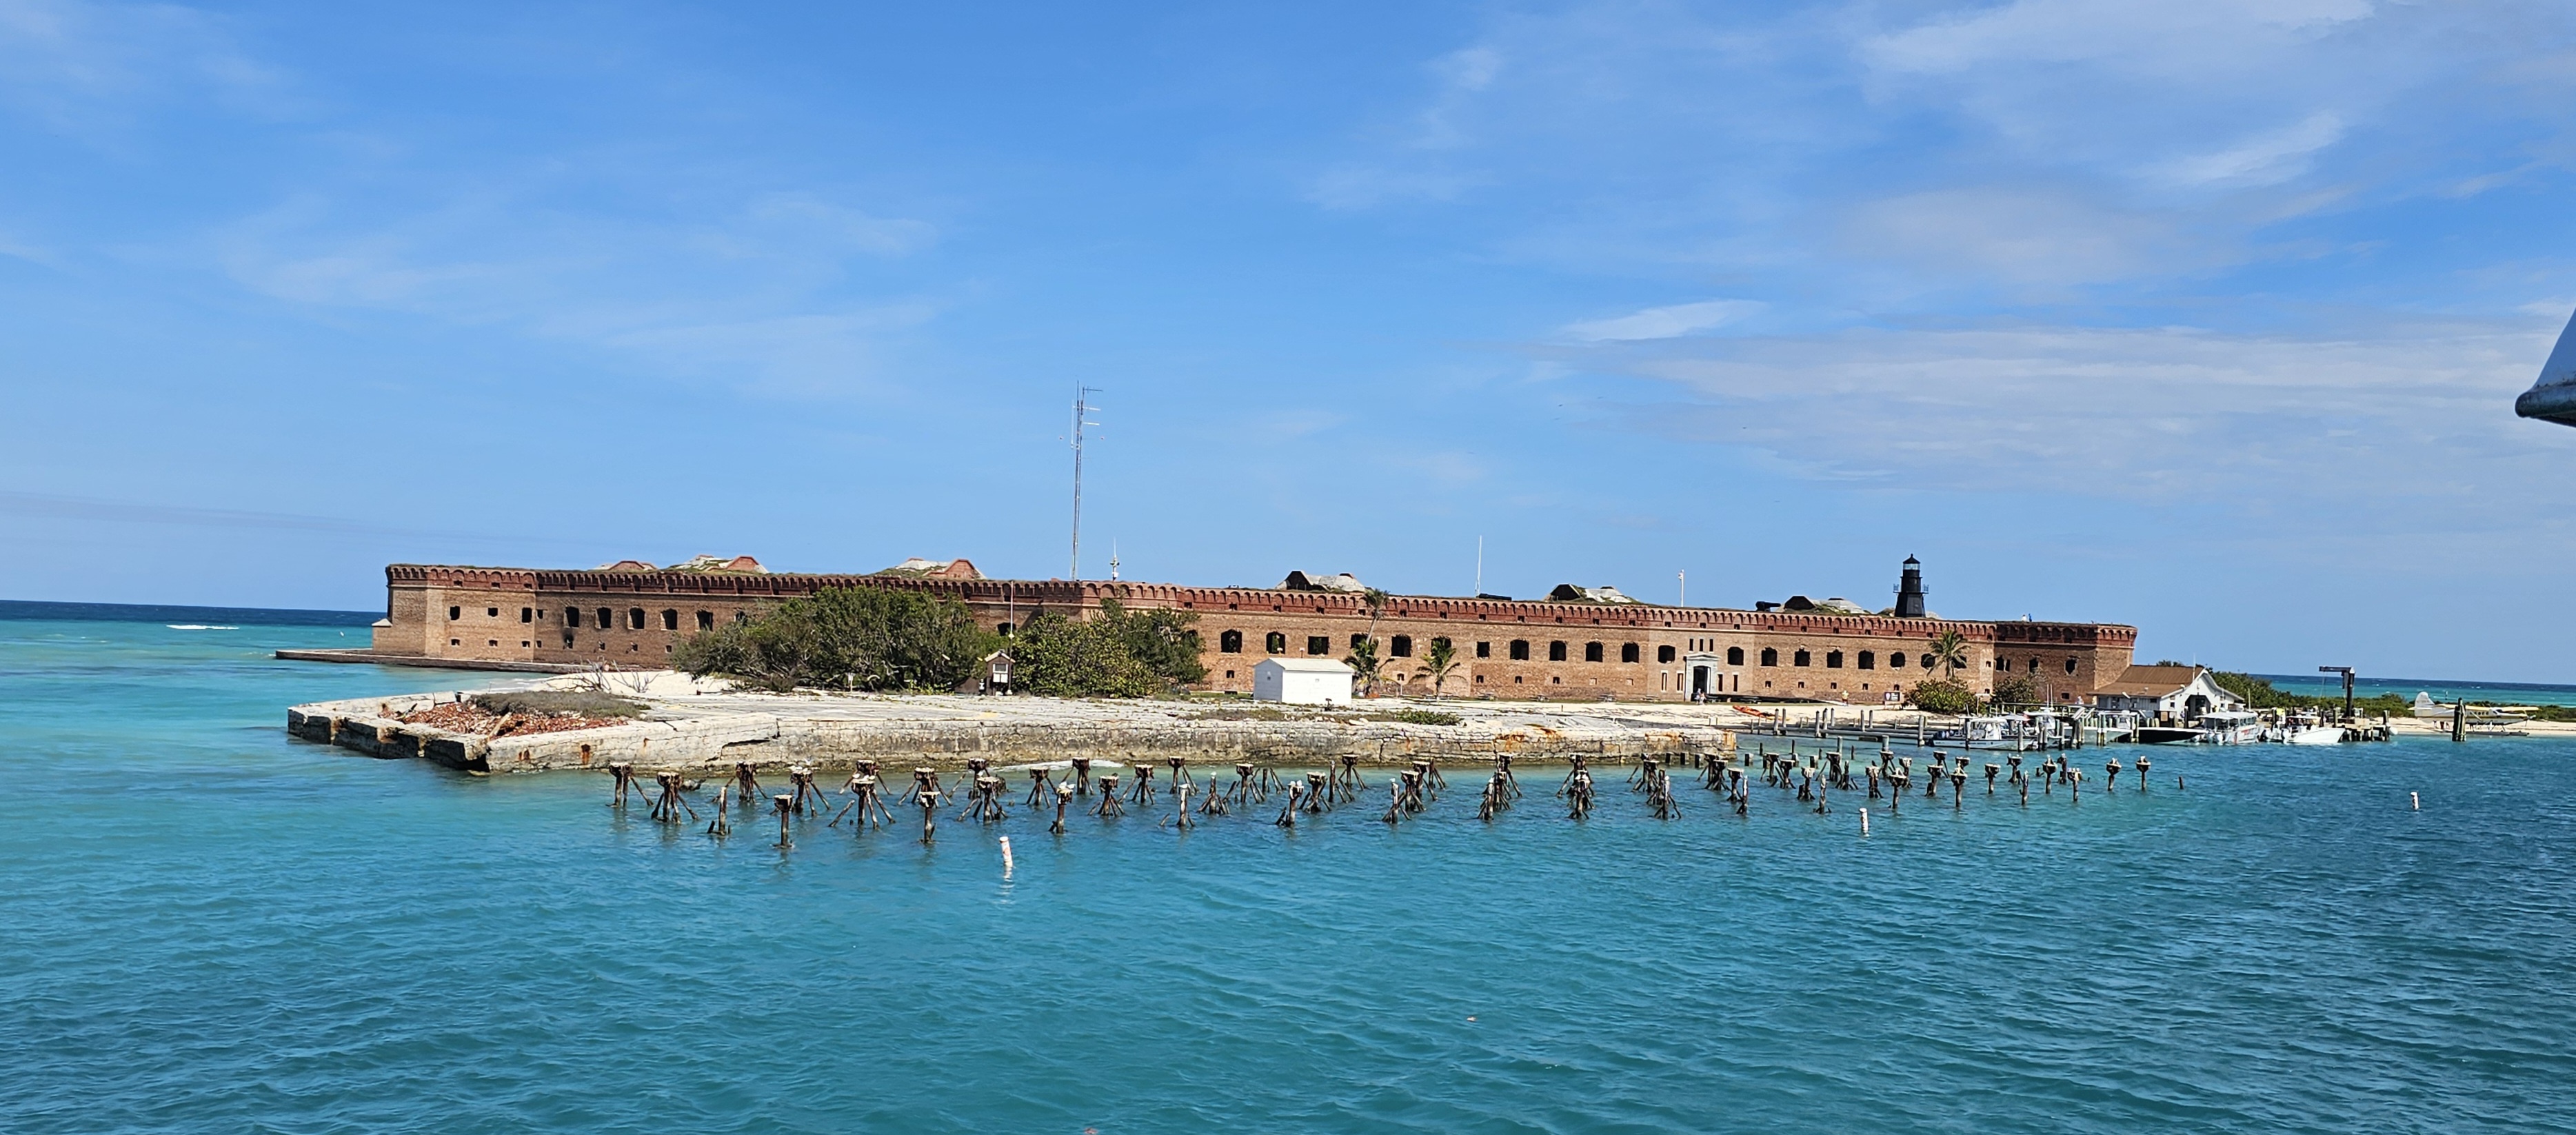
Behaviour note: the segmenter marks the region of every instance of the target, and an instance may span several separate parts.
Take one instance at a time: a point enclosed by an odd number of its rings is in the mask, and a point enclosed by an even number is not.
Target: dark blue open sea
[[[2102,791],[1880,811],[1866,840],[1848,802],[1821,818],[1766,792],[1742,821],[1692,789],[1684,819],[1657,823],[1621,788],[1592,822],[1567,822],[1540,793],[1490,827],[1474,820],[1472,770],[1424,818],[1391,830],[1362,807],[1286,832],[1242,816],[1179,835],[1145,818],[1084,822],[1060,840],[1015,815],[1016,876],[1004,881],[993,830],[951,823],[931,849],[907,833],[807,830],[782,854],[753,821],[726,844],[610,813],[603,779],[573,775],[478,779],[288,740],[282,709],[302,700],[458,685],[464,676],[271,661],[271,649],[362,642],[363,626],[235,614],[132,621],[0,618],[0,753],[13,788],[0,812],[0,1128],[15,1132],[1078,1132],[1339,1131],[2563,1132],[2576,1124],[2576,1008],[2564,973],[2576,944],[2576,745],[2536,740],[2155,752],[2154,790]]]

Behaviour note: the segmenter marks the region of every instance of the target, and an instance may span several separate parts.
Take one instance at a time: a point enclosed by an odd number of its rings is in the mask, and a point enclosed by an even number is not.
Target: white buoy
[[[1862,807],[1859,811],[1861,833],[1865,838],[1869,833],[1869,816],[1868,809]]]
[[[1004,836],[999,839],[1001,852],[1004,860],[1005,868],[1005,878],[1010,879],[1013,869],[1013,859],[1009,837]]]
[[[2420,810],[2420,794],[2417,792],[2410,792],[2410,800],[2412,810]]]

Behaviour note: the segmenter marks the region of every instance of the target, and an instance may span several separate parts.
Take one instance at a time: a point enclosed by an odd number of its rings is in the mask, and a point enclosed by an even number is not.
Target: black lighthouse
[[[1897,597],[1893,615],[1902,618],[1920,618],[1926,616],[1925,593],[1922,584],[1920,563],[1916,558],[1909,556],[1903,563],[1901,579],[1896,591]]]

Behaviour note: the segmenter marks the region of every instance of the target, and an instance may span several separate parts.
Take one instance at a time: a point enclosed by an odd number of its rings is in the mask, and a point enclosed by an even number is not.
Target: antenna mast
[[[1080,580],[1080,525],[1085,427],[1099,424],[1086,421],[1091,408],[1087,402],[1087,393],[1099,392],[1097,388],[1078,386],[1076,399],[1073,408],[1073,428],[1071,436],[1073,455],[1073,479],[1070,580]]]

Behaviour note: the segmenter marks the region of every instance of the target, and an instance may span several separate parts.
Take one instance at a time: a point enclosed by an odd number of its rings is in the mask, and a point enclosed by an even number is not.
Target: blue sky
[[[1067,400],[1076,383],[1103,388],[1087,488],[1085,573],[1193,582],[1271,584],[1291,568],[1346,570],[1398,591],[1465,593],[1484,537],[1486,589],[1525,596],[1567,580],[1704,603],[1836,595],[1882,604],[1905,555],[1921,556],[1942,614],[2135,622],[2144,654],[2287,672],[2346,662],[2376,673],[2576,681],[2569,514],[2576,433],[2510,415],[2576,300],[2576,5],[2345,0],[1813,4],[745,5],[126,5],[0,0],[0,535],[0,597],[372,608],[387,560],[565,565],[748,552],[783,570],[869,570],[911,555],[970,557],[992,574],[1066,574]]]

